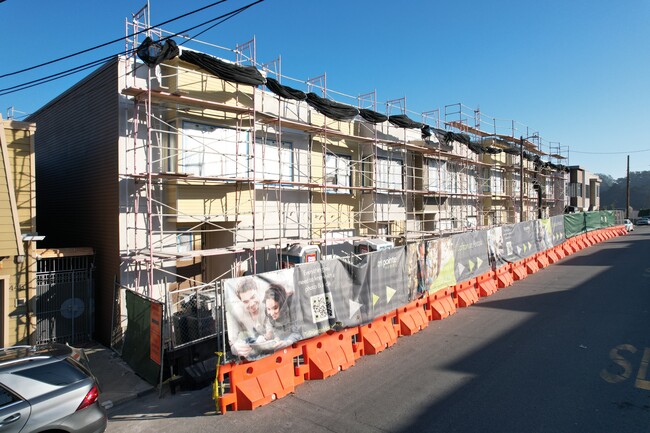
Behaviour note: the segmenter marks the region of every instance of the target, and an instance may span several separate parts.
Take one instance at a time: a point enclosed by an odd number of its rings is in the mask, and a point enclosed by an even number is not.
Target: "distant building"
[[[571,211],[593,211],[600,210],[600,191],[601,179],[578,165],[569,167],[569,192],[568,196],[569,200],[568,206]]]

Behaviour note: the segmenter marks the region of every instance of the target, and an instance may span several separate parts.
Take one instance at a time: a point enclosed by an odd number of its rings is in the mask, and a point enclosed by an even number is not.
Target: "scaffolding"
[[[134,54],[139,42],[136,36],[127,38],[126,55],[120,59],[125,74],[121,82],[123,131],[121,170],[121,214],[120,245],[123,265],[120,284],[167,303],[169,316],[175,315],[191,292],[194,300],[206,298],[218,308],[223,304],[220,284],[222,279],[277,270],[283,266],[282,251],[295,244],[319,246],[322,257],[354,255],[354,242],[378,237],[398,245],[519,221],[519,208],[525,209],[525,219],[537,218],[541,207],[532,192],[535,184],[544,186],[545,216],[555,215],[564,201],[564,175],[514,154],[475,152],[455,138],[443,143],[441,133],[456,132],[468,135],[473,143],[499,150],[520,146],[530,155],[564,159],[559,145],[543,151],[541,138],[513,121],[503,130],[498,120],[459,104],[445,106],[443,120],[439,109],[417,114],[407,110],[405,97],[378,104],[376,91],[353,97],[328,90],[325,74],[302,82],[282,75],[281,57],[258,65],[255,38],[238,46],[233,50],[206,43],[200,46],[236,64],[253,66],[280,82],[291,80],[302,84],[309,92],[349,99],[350,105],[375,111],[383,104],[386,117],[397,115],[419,117],[421,127],[434,127],[438,133],[427,137],[421,128],[399,127],[388,122],[372,123],[359,118],[334,121],[302,101],[283,98],[261,87],[223,80],[176,57],[153,68],[142,64]],[[149,27],[148,11],[140,10],[127,25],[127,35]],[[523,206],[518,200],[518,167],[523,167],[526,176]],[[149,36],[163,38],[171,34],[161,29],[151,29]],[[187,342],[190,337],[171,338],[171,342]]]

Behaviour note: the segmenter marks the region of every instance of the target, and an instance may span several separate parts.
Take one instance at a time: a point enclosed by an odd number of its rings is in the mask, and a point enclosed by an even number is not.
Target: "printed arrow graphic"
[[[349,300],[349,304],[350,314],[349,318],[351,318],[359,311],[363,304],[356,302],[353,300]]]
[[[386,286],[386,289],[387,303],[391,301],[392,298],[395,294],[396,292],[397,291],[389,286]]]

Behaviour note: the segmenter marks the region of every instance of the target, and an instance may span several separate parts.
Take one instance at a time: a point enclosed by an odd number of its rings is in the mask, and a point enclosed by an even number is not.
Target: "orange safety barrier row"
[[[405,306],[401,307],[397,309],[397,321],[399,325],[399,336],[408,336],[417,333],[429,325],[428,304],[428,298],[423,298],[411,302]]]
[[[476,278],[471,279],[454,285],[454,290],[456,301],[457,307],[466,307],[475,303],[480,299],[476,290]]]
[[[429,314],[430,320],[441,320],[453,314],[458,310],[454,298],[455,294],[453,288],[446,288],[432,293],[428,296]]]
[[[223,414],[228,410],[251,410],[294,392],[295,388],[306,380],[324,379],[355,365],[356,359],[362,356],[376,354],[395,344],[399,336],[413,335],[428,326],[430,320],[440,320],[454,314],[459,307],[466,307],[477,302],[480,297],[488,296],[518,280],[590,245],[628,233],[623,226],[602,229],[590,233],[579,235],[534,256],[501,267],[493,271],[489,271],[477,277],[427,295],[380,317],[368,324],[336,331],[332,330],[312,338],[298,342],[291,347],[280,350],[271,355],[258,360],[238,364],[234,362],[218,366],[216,387],[224,383],[228,392],[221,392],[216,403]]]
[[[393,345],[397,341],[398,335],[395,324],[396,316],[396,312],[394,311],[378,318],[366,325],[359,326],[359,341],[353,345],[357,357],[368,355],[376,354]]]
[[[271,355],[253,362],[248,362],[240,364],[230,363],[218,367],[217,380],[221,383],[229,383],[230,391],[219,396],[218,401],[220,412],[224,413],[228,410],[250,410],[285,396],[294,391],[296,384],[294,368],[294,359],[300,356],[300,349],[290,347],[278,351]]]
[[[348,328],[338,331],[331,330],[318,336],[302,341],[297,344],[301,349],[303,356],[304,363],[296,367],[296,376],[304,378],[304,380],[313,380],[324,379],[348,368],[354,365],[356,361],[353,344],[353,339],[356,336],[357,328]]]
[[[479,297],[486,297],[498,291],[496,275],[495,271],[489,271],[477,277],[476,281],[478,293]]]

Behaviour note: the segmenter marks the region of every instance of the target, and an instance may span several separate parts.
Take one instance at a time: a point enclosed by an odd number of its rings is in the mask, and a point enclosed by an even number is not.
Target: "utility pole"
[[[629,168],[630,158],[628,154],[627,158],[626,185],[626,212],[625,214],[627,219],[631,218],[630,217],[629,213],[630,207],[630,181]]]

